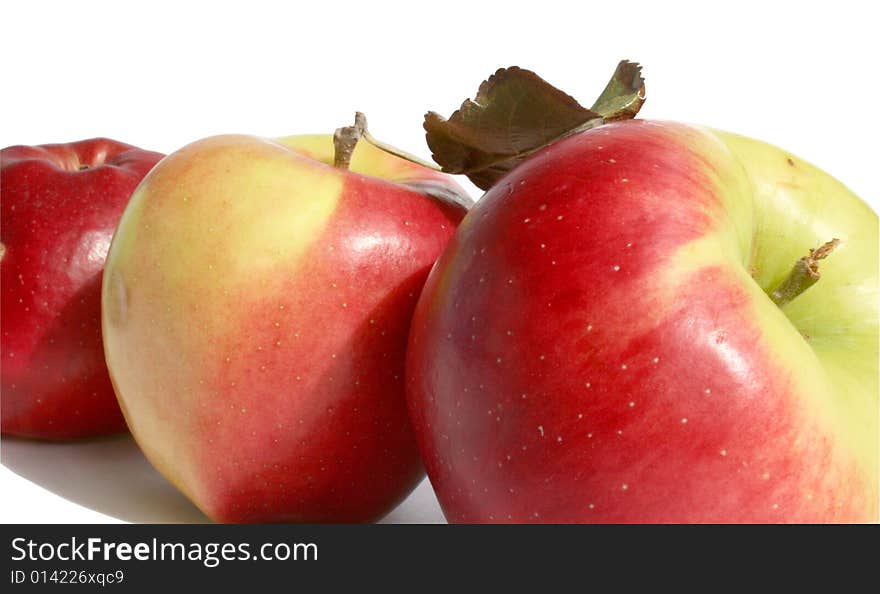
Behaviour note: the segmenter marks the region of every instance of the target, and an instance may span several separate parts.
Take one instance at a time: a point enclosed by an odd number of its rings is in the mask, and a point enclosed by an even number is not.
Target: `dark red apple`
[[[430,276],[415,313],[408,353],[408,398],[425,465],[448,520],[458,522],[876,522],[877,518],[877,218],[870,208],[833,178],[786,152],[757,141],[708,129],[666,122],[632,121],[610,124],[566,138],[533,155],[494,186],[469,213]],[[799,257],[833,237],[841,243],[823,266],[822,280],[785,304],[774,293]]]
[[[134,188],[163,155],[108,139],[99,138],[66,144],[6,147],[1,152],[0,183],[2,190],[2,244],[0,250],[2,277],[2,433],[33,438],[64,439],[99,435],[125,431],[125,424],[114,395],[104,360],[100,324],[101,273],[114,229]]]
[[[532,75],[511,69],[495,75],[449,122],[429,115],[429,143],[448,169],[464,171],[491,189],[467,215],[428,279],[414,315],[407,359],[408,404],[427,471],[448,520],[457,522],[869,522],[878,520],[878,219],[872,209],[830,175],[783,150],[758,141],[704,127],[657,121],[606,122],[610,118],[585,110]],[[643,91],[637,70],[623,63],[609,89]],[[530,136],[550,145],[534,152],[521,149]],[[567,113],[575,113],[548,136],[542,133]],[[503,150],[525,160],[499,160]],[[493,121],[499,133],[485,140]],[[622,104],[599,101],[594,109]],[[478,153],[480,141],[491,149]]]

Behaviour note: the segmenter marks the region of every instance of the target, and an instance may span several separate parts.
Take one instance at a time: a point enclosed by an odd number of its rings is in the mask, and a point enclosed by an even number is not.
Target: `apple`
[[[600,125],[548,144],[499,179],[467,215],[427,281],[413,319],[407,359],[407,398],[426,469],[448,521],[456,522],[749,523],[802,522],[873,522],[878,520],[878,218],[868,206],[837,180],[791,153],[756,140],[708,128],[665,121],[630,120]],[[817,282],[818,259],[826,256]]]
[[[198,141],[168,156],[139,186],[122,218],[108,256],[103,294],[103,330],[108,367],[132,434],[152,464],[211,518],[220,522],[358,522],[375,520],[392,509],[424,477],[418,451],[408,420],[404,392],[404,354],[411,315],[426,275],[465,213],[467,200],[450,178],[364,143],[323,135],[268,139],[226,134]]]
[[[45,439],[69,439],[121,432],[126,430],[105,365],[100,332],[100,290],[103,265],[114,229],[131,194],[142,178],[163,155],[102,137],[73,143],[6,147],[0,153],[0,185],[2,189],[2,242],[0,246],[2,281],[2,434]]]

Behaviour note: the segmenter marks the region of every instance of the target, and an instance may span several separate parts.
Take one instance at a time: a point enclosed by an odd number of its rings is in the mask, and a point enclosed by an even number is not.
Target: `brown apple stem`
[[[823,260],[836,248],[840,241],[835,238],[814,249],[810,249],[810,254],[797,261],[787,277],[770,293],[770,298],[780,309],[790,302],[817,282],[820,277],[818,266],[819,261]]]
[[[349,169],[353,152],[366,127],[366,120],[364,114],[357,112],[354,125],[350,126],[341,127],[335,130],[333,137],[334,149],[334,166],[345,170]]]
[[[349,168],[353,152],[359,140],[362,139],[379,149],[394,156],[424,167],[437,171],[441,170],[439,166],[421,159],[413,154],[408,153],[375,138],[368,132],[366,116],[361,112],[356,112],[354,125],[338,128],[334,134],[334,166],[344,169]]]

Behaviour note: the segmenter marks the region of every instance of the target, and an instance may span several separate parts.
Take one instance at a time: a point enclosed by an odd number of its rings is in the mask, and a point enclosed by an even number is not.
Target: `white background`
[[[101,135],[166,153],[203,136],[233,132],[270,136],[331,131],[350,122],[355,108],[367,113],[373,135],[427,158],[420,121],[428,108],[448,116],[494,69],[515,64],[529,68],[589,106],[620,59],[627,58],[643,63],[648,99],[640,117],[702,123],[752,136],[780,145],[834,174],[877,210],[880,199],[876,140],[880,131],[874,106],[880,93],[876,71],[878,44],[870,2],[645,2],[517,1],[355,2],[92,2],[6,2],[0,12],[0,146],[70,141]],[[117,439],[71,445],[46,445],[3,440],[0,473],[0,522],[197,521],[201,516],[151,469],[130,441]],[[443,520],[427,481],[388,520],[430,522]]]

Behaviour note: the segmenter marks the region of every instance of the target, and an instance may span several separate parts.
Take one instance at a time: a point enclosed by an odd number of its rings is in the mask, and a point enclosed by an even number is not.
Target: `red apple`
[[[877,215],[834,178],[783,150],[739,136],[684,124],[635,120],[609,124],[567,137],[537,152],[493,186],[466,217],[427,281],[413,320],[407,362],[408,402],[427,471],[448,520],[455,522],[863,522],[878,520],[878,372]],[[822,280],[784,304],[775,291],[800,257],[834,237],[841,243],[823,264]]]
[[[391,510],[424,475],[407,417],[403,379],[404,354],[411,315],[427,273],[466,211],[460,190],[445,176],[390,155],[364,142],[357,145],[350,162],[334,167],[334,144],[329,134],[269,140],[246,136],[220,136],[198,141],[170,155],[145,178],[124,214],[107,260],[103,302],[104,336],[108,364],[131,431],[151,463],[210,517],[220,522],[350,522],[375,520]]]
[[[2,149],[0,175],[2,190],[2,338],[2,433],[49,440],[85,437],[125,431],[125,424],[114,395],[104,360],[100,327],[101,273],[114,229],[134,188],[163,155],[108,139],[99,138],[66,144],[9,147]]]

